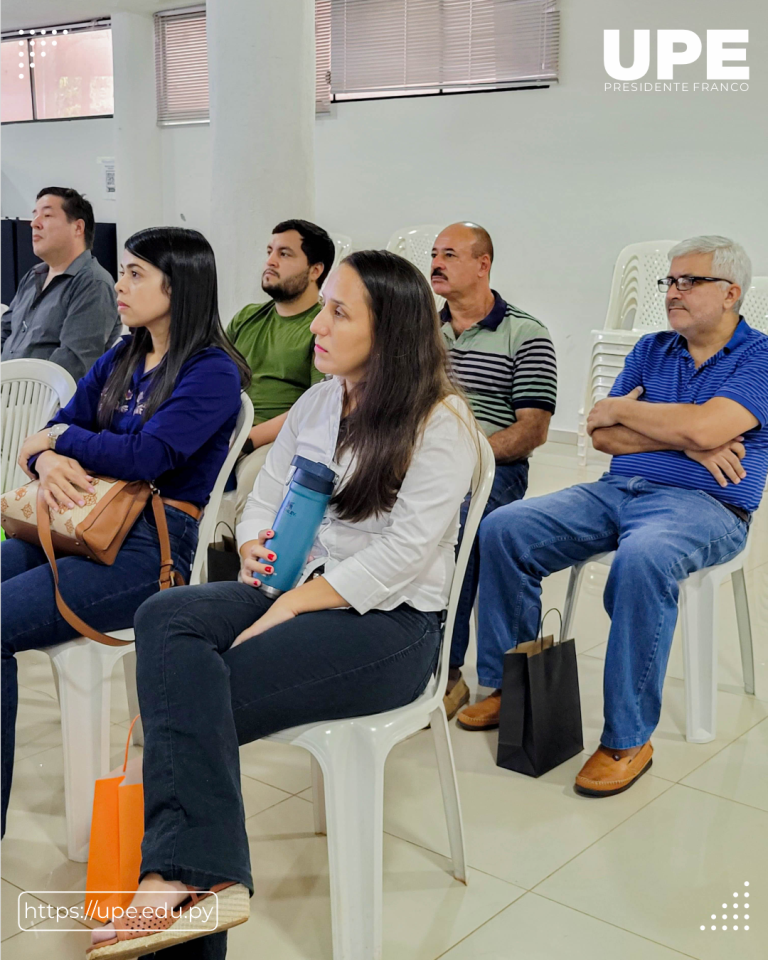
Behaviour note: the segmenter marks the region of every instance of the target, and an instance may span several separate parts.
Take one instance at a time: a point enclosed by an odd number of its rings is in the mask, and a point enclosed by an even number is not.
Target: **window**
[[[1,46],[2,58],[2,122],[65,119],[112,115],[114,108],[111,31],[108,20],[93,24],[34,29],[4,35]]]
[[[26,40],[3,40],[0,45],[1,65],[2,98],[1,109],[3,122],[29,121],[33,119],[32,100],[32,90],[30,80],[28,48]]]
[[[158,124],[166,125],[207,122],[210,116],[209,99],[206,21],[205,6],[155,14],[155,54]],[[330,43],[331,0],[316,0],[316,112],[325,112],[329,109],[331,48]]]
[[[558,79],[559,17],[556,0],[315,0],[316,71],[316,113],[328,112],[331,101],[435,94],[549,85]],[[205,7],[200,7],[155,14],[155,46],[158,124],[207,122],[209,118],[208,72]]]
[[[335,101],[393,96],[421,95],[547,85],[558,79],[559,15],[555,0],[331,0],[331,98]]]
[[[172,11],[155,15],[155,56],[158,123],[164,125],[207,122],[209,118],[208,64],[205,7],[179,12]]]

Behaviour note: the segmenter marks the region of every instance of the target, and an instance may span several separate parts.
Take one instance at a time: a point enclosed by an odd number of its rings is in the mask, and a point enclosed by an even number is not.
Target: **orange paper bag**
[[[128,751],[132,732],[137,716],[129,729],[123,766],[104,778],[96,779],[95,787],[86,887],[86,910],[88,915],[104,922],[111,919],[111,910],[117,907],[128,908],[138,886],[141,860],[141,845],[144,829],[143,785],[141,781],[141,767],[137,764],[134,769],[128,771]]]

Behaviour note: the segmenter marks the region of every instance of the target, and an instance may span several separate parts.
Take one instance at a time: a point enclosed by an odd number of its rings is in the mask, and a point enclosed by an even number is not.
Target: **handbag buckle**
[[[165,589],[164,584],[172,587],[174,578],[175,570],[173,560],[171,560],[165,563],[161,563],[160,575],[158,581],[158,585],[161,590]],[[167,573],[163,568],[168,567]]]

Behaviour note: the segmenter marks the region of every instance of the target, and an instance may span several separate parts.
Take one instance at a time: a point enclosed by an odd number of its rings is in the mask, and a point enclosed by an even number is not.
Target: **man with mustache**
[[[97,360],[117,339],[121,330],[113,279],[91,253],[95,231],[94,213],[90,202],[72,188],[45,187],[37,195],[31,223],[33,252],[42,262],[32,267],[21,280],[9,308],[2,318],[2,360],[28,358],[49,360],[63,367],[77,380],[84,376]]]
[[[267,258],[261,278],[262,289],[271,298],[265,303],[248,305],[238,312],[227,329],[229,339],[245,358],[252,370],[252,380],[248,392],[254,407],[254,425],[236,469],[237,483],[236,520],[241,515],[256,478],[293,403],[312,385],[324,378],[314,365],[313,337],[309,327],[321,308],[320,289],[333,264],[336,246],[326,231],[307,220],[291,219],[277,224],[267,246]]]
[[[546,440],[549,422],[556,406],[556,358],[549,332],[540,321],[506,301],[490,287],[490,274],[494,251],[490,236],[484,228],[468,221],[447,226],[436,238],[432,252],[431,282],[434,292],[447,300],[440,317],[454,377],[466,393],[474,412],[493,449],[496,460],[496,475],[484,515],[524,496],[528,479],[528,456]],[[448,686],[443,702],[449,719],[470,699],[469,688],[460,674],[469,640],[469,626],[482,558],[477,540],[469,559],[453,633]],[[468,509],[466,503],[462,510],[462,526]],[[479,669],[480,684],[488,682]]]
[[[743,550],[752,514],[760,502],[768,470],[768,336],[748,325],[738,311],[751,281],[751,262],[740,244],[721,236],[700,236],[682,242],[671,249],[669,275],[660,281],[671,329],[645,336],[635,345],[608,398],[594,405],[586,425],[595,447],[613,455],[609,471],[599,480],[501,508],[485,521],[479,533],[484,560],[479,591],[479,642],[492,686],[501,687],[503,652],[535,637],[539,625],[541,578],[601,553],[615,551],[604,595],[604,605],[612,620],[604,669],[604,726],[599,747],[577,775],[575,789],[586,796],[607,797],[629,788],[652,764],[651,738],[660,716],[663,683],[678,611],[679,582],[697,570],[727,561]],[[477,729],[498,724],[500,689],[474,708]]]

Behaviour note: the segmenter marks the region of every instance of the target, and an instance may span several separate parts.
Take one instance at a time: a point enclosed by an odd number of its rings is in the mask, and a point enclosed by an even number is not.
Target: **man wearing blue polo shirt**
[[[709,236],[684,241],[671,249],[669,276],[659,281],[672,329],[643,337],[633,349],[609,397],[595,405],[587,421],[595,447],[613,455],[609,472],[598,481],[500,508],[483,521],[479,537],[485,562],[480,576],[478,666],[481,683],[501,687],[503,652],[535,637],[539,623],[541,578],[601,553],[615,550],[603,602],[612,620],[604,673],[604,726],[600,746],[576,777],[576,791],[591,796],[607,796],[626,790],[652,763],[651,735],[659,720],[663,682],[677,616],[679,582],[698,569],[727,561],[743,549],[752,513],[760,502],[768,471],[768,337],[747,325],[738,310],[751,281],[751,264],[743,248],[725,237]]]

